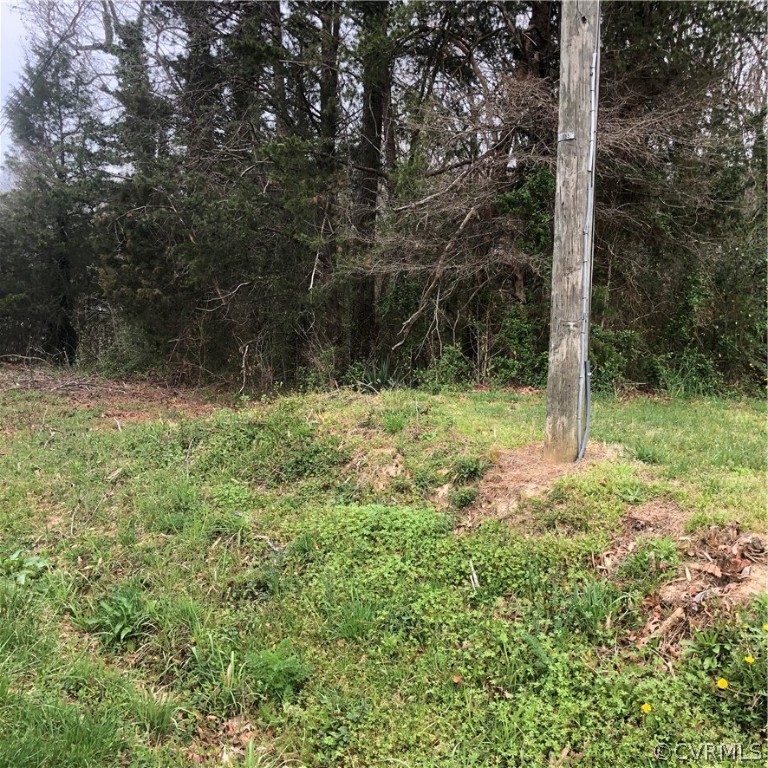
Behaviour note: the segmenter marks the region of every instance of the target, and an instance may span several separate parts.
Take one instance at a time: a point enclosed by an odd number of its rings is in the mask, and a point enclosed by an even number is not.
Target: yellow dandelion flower
[[[751,664],[755,663],[755,658],[750,655],[744,657],[744,661],[749,664]]]
[[[763,630],[768,632],[768,624],[764,624],[763,626]]]
[[[647,703],[642,704],[641,708],[642,712],[647,714],[651,712],[652,708],[651,704]]]
[[[720,677],[716,682],[717,687],[723,690],[727,689],[729,687],[729,683],[727,679]]]

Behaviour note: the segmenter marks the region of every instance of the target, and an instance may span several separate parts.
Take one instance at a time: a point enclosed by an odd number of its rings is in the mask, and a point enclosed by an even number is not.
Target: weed
[[[661,447],[654,445],[640,443],[633,445],[632,450],[636,459],[644,463],[656,465],[663,464],[668,460],[668,453]]]
[[[620,566],[619,573],[622,577],[639,580],[656,579],[676,570],[679,564],[679,558],[675,541],[669,537],[662,537],[648,540],[644,542],[633,552],[627,556]]]
[[[691,349],[678,354],[670,353],[654,357],[652,362],[659,382],[666,393],[674,397],[691,396],[702,396],[716,393],[722,390],[723,386],[722,376],[716,369],[713,361],[703,354]]]
[[[250,569],[236,575],[230,588],[230,593],[235,600],[245,600],[258,601],[280,594],[284,586],[284,576],[282,568],[273,563],[267,563],[259,567]]]
[[[169,478],[164,474],[155,479],[149,492],[140,496],[137,506],[142,515],[150,522],[150,530],[166,534],[177,534],[191,524],[202,511],[202,503],[198,489],[186,478]]]
[[[388,356],[379,361],[352,366],[347,375],[347,380],[361,392],[377,393],[384,390],[397,388],[403,385],[403,378]]]
[[[157,742],[170,735],[176,727],[175,718],[177,707],[171,698],[163,694],[158,694],[148,691],[134,697],[131,703],[132,717],[146,737],[153,742]]]
[[[33,649],[40,641],[36,616],[36,602],[32,593],[14,582],[10,583],[0,582],[0,651],[6,654],[10,654],[20,649],[27,649],[28,653],[34,657]]]
[[[768,680],[766,676],[766,630],[768,618],[768,596],[761,594],[739,613],[737,624],[718,622],[714,627],[698,631],[692,640],[684,642],[684,657],[683,674],[688,683],[718,717],[727,717],[749,732],[756,733],[766,725],[764,715],[768,700]],[[722,689],[717,686],[716,680],[728,681]]]
[[[472,505],[476,500],[478,496],[478,492],[476,488],[467,486],[452,490],[449,494],[449,501],[452,506],[457,509],[463,509]]]
[[[240,543],[247,534],[249,527],[246,517],[240,512],[229,510],[208,512],[202,519],[202,535],[207,541],[212,542],[218,539],[223,539]]]
[[[626,481],[617,483],[614,488],[614,494],[623,502],[629,504],[636,504],[641,503],[647,499],[647,491],[643,484],[635,481]]]
[[[218,638],[209,632],[192,648],[186,678],[188,682],[197,692],[200,704],[210,711],[224,716],[242,711],[264,698],[280,700],[288,698],[303,685],[309,675],[310,667],[294,654],[286,642],[272,649],[250,649],[238,652],[227,647],[227,638]]]
[[[455,461],[453,465],[453,476],[454,482],[462,484],[481,479],[491,464],[485,459],[472,456],[460,456]]]
[[[287,699],[302,687],[309,677],[312,668],[295,654],[288,643],[283,643],[272,649],[265,649],[253,650],[247,653],[245,659],[246,670],[252,680],[258,695],[280,700]]]
[[[394,411],[384,411],[381,416],[382,428],[388,434],[397,434],[403,430],[408,421],[408,416],[405,412],[398,410]]]
[[[135,589],[129,587],[117,590],[110,596],[99,601],[89,616],[78,616],[77,621],[85,629],[98,635],[106,645],[124,647],[129,651],[135,650],[138,641],[155,629],[151,614],[153,603],[144,599],[142,595]]]
[[[343,603],[332,611],[329,623],[329,634],[331,638],[336,639],[350,640],[371,637],[378,625],[378,615],[379,609],[376,604],[368,600],[353,598]]]
[[[12,580],[18,585],[22,586],[28,581],[37,578],[45,571],[50,568],[50,562],[46,557],[35,555],[23,556],[23,550],[19,549],[7,557],[0,559],[0,575]]]
[[[318,547],[318,543],[317,536],[311,531],[302,531],[290,545],[288,552],[295,557],[301,562],[306,562],[311,560]]]
[[[565,603],[567,620],[571,627],[590,636],[595,636],[608,629],[610,620],[615,614],[617,608],[621,602],[621,598],[615,586],[608,582],[600,580],[588,580],[574,587],[569,600]]]
[[[433,360],[428,368],[417,373],[417,383],[429,391],[437,393],[444,387],[455,387],[469,382],[472,377],[472,365],[467,359],[458,345],[450,345],[443,348],[441,356]]]

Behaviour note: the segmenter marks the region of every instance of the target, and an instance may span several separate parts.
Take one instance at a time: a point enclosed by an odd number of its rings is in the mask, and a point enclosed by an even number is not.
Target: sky
[[[18,8],[18,0],[0,0],[0,111],[4,108],[11,90],[16,85],[24,63],[24,29]],[[6,127],[0,134],[0,159],[4,155],[10,144],[9,132]],[[4,127],[4,121],[0,118],[0,128]]]

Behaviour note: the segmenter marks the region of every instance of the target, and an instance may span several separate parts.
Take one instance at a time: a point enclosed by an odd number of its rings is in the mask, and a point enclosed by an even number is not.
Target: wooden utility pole
[[[591,282],[592,218],[591,192],[593,184],[594,146],[599,68],[599,0],[563,0],[561,7],[561,48],[556,198],[555,202],[550,334],[545,452],[551,460],[565,462],[577,460],[584,436],[589,385],[586,358],[589,327],[589,286]]]

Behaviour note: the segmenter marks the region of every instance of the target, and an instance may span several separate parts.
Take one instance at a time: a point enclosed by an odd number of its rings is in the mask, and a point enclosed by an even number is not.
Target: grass
[[[550,766],[654,766],[655,743],[753,743],[764,724],[767,600],[762,598],[692,638],[679,659],[662,658],[653,642],[640,649],[632,640],[648,620],[644,603],[679,562],[674,540],[659,537],[636,549],[612,580],[593,569],[593,558],[607,546],[626,512],[650,499],[672,499],[687,513],[689,529],[735,520],[764,533],[765,426],[762,406],[750,400],[596,400],[592,438],[624,446],[619,457],[557,481],[547,496],[530,503],[537,530],[530,534],[491,521],[462,536],[453,532],[454,517],[476,498],[478,485],[500,451],[541,439],[545,407],[541,396],[506,393],[427,394],[409,391],[293,397],[193,418],[181,415],[105,426],[95,409],[73,408],[64,395],[16,391],[1,394],[0,478],[0,766],[185,766],[191,764],[250,766]],[[450,483],[448,508],[435,506],[436,492]]]

